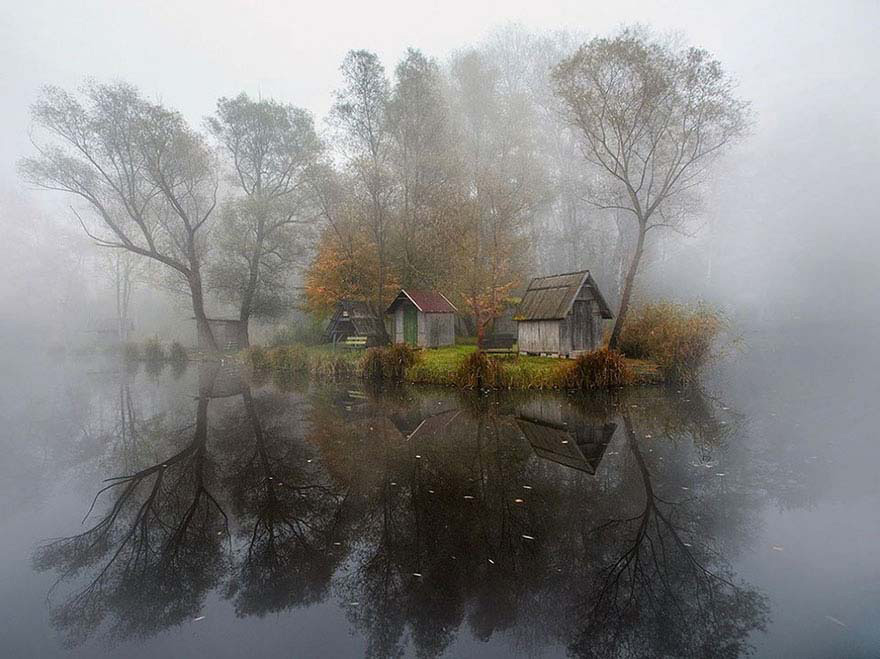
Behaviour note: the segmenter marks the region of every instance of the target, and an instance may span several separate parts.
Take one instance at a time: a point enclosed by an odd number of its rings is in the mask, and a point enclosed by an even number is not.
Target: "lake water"
[[[474,394],[410,387],[379,390],[351,384],[249,381],[231,364],[130,371],[104,359],[9,358],[3,370],[0,439],[0,654],[11,657],[472,656],[732,656],[880,657],[880,500],[876,361],[847,362],[840,348],[755,339],[748,350],[712,372],[699,387],[633,389],[614,395]]]

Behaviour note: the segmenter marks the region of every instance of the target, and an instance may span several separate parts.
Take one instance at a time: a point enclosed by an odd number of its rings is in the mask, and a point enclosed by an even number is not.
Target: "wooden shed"
[[[382,322],[369,308],[365,302],[352,300],[340,300],[325,329],[324,336],[325,341],[334,344],[351,337],[366,337],[366,346],[373,346],[379,344],[382,340],[384,332]]]
[[[536,278],[531,281],[516,312],[515,318],[518,322],[518,348],[521,354],[546,354],[570,357],[596,349],[602,344],[602,320],[614,317],[588,270],[575,272]]]
[[[395,343],[403,343],[423,347],[437,347],[455,344],[455,314],[458,310],[447,298],[438,292],[407,289],[401,290],[385,313],[393,316],[392,329],[392,338]]]
[[[237,319],[228,319],[208,318],[208,324],[217,346],[220,351],[236,351],[248,347],[249,343],[246,324]],[[207,337],[202,336],[197,327],[197,345],[199,350],[209,350]]]

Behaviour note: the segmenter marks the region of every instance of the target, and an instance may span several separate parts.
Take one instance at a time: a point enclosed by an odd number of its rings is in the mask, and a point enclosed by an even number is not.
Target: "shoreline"
[[[237,358],[257,372],[294,376],[306,376],[318,378],[355,378],[465,389],[456,380],[457,371],[468,356],[476,351],[474,344],[458,344],[453,346],[418,350],[413,364],[409,365],[400,364],[401,376],[370,377],[364,372],[363,359],[367,351],[299,345],[268,347],[254,346],[238,354]],[[573,389],[560,384],[562,373],[574,360],[555,357],[528,356],[515,354],[488,354],[496,366],[502,383],[479,388],[506,390],[558,390]],[[663,384],[667,382],[657,364],[648,360],[625,358],[627,370],[627,381],[613,388]],[[581,389],[601,389],[607,387],[590,387],[585,384]]]

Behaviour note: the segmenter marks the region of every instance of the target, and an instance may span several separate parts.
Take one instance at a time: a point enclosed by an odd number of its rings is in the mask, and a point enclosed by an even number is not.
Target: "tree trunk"
[[[214,337],[204,309],[204,298],[200,276],[196,273],[189,278],[189,285],[191,290],[193,309],[197,327],[198,345],[199,349],[206,350],[210,352],[219,352],[219,348]]]
[[[640,222],[638,236],[635,251],[626,276],[617,316],[609,342],[609,349],[616,349],[619,342],[620,335],[623,327],[628,309],[636,275],[639,266],[643,251],[646,231],[646,225]]]
[[[247,348],[250,346],[249,337],[249,321],[251,310],[254,288],[245,293],[240,310],[238,335],[242,343],[241,348]]]
[[[485,330],[485,324],[483,320],[481,312],[477,312],[476,317],[476,341],[477,351],[482,351],[483,349]]]
[[[239,347],[245,348],[249,347],[249,321],[259,280],[259,273],[262,262],[262,250],[265,238],[265,221],[261,216],[257,228],[257,238],[253,253],[249,262],[249,274],[247,286],[242,296],[239,321],[240,325],[238,334],[244,345]]]

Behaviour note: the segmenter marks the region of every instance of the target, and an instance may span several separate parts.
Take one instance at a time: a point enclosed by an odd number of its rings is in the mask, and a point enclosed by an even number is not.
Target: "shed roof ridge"
[[[422,308],[410,294],[405,288],[401,288],[401,292],[415,305],[418,310],[423,312]],[[418,289],[414,289],[414,291],[416,290]]]
[[[532,281],[537,281],[535,280],[574,275],[580,275],[591,272],[589,269],[585,269],[581,270],[573,271],[568,272],[558,273],[547,275],[543,275],[533,278]]]

